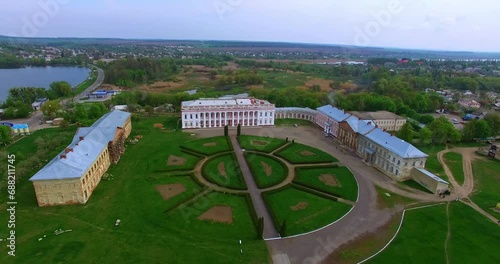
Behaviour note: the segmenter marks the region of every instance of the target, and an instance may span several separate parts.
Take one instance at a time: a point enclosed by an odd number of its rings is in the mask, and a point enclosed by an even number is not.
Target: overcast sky
[[[125,0],[0,0],[0,34],[31,37],[98,37],[221,40],[277,41],[292,42],[336,44],[446,50],[494,51],[500,52],[500,1],[496,0],[299,0],[145,0],[138,1]]]

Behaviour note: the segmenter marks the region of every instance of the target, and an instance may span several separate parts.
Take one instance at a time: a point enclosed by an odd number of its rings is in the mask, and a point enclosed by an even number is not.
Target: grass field
[[[314,124],[310,121],[301,119],[275,119],[275,126],[292,126],[296,124],[300,126],[301,125],[310,125]]]
[[[165,210],[169,210],[188,200],[192,198],[199,193],[204,190],[204,187],[199,184],[195,181],[193,179],[194,176],[190,175],[168,176],[155,174],[155,176],[150,176],[151,188],[155,190],[157,186],[162,185],[166,185],[181,184],[185,187],[185,191],[167,200],[163,199],[159,192],[157,192],[157,199],[163,200]]]
[[[435,174],[441,178],[446,181],[449,181],[443,167],[439,161],[437,157],[437,153],[441,151],[446,149],[446,145],[427,145],[425,146],[418,146],[418,148],[429,156],[427,159],[425,169]]]
[[[279,151],[275,155],[279,156],[285,159],[289,162],[293,164],[305,164],[326,163],[337,162],[338,160],[329,154],[318,149],[305,145],[296,143],[292,143]]]
[[[447,231],[446,205],[441,205],[422,209],[407,211],[402,228],[392,244],[368,263],[397,263],[401,262],[410,263],[446,263],[446,257],[444,248]]]
[[[358,192],[358,187],[353,175],[347,167],[300,167],[296,169],[296,175],[294,182],[326,193],[352,201],[356,201]]]
[[[189,141],[182,144],[182,148],[207,156],[213,155],[219,153],[232,150],[232,148],[227,138],[222,136],[220,137],[206,138]]]
[[[440,205],[426,208],[407,211],[402,228],[393,243],[381,253],[366,263],[446,263],[446,251],[448,254],[450,263],[500,263],[500,253],[497,249],[500,233],[497,225],[493,223],[466,205],[459,202],[455,202],[450,205],[449,214],[449,222],[450,234],[447,250],[445,246],[448,229],[448,218],[446,214],[446,205]]]
[[[176,171],[190,171],[194,169],[198,162],[202,160],[202,157],[193,155],[187,153],[182,151],[182,150],[178,148],[169,150],[167,155],[159,155],[151,157],[151,159],[156,160],[152,163],[160,165],[159,167],[154,169],[158,171],[169,171],[167,172]],[[174,163],[168,164],[169,157],[171,159],[176,159],[181,160],[179,164]],[[163,163],[160,162],[163,160]],[[150,160],[147,161],[150,162]]]
[[[190,135],[180,131],[166,132],[162,130],[151,129],[155,123],[161,123],[170,130],[175,129],[178,118],[155,117],[133,122],[132,137],[140,133],[144,138],[134,145],[127,144],[127,149],[117,165],[112,165],[108,172],[114,175],[114,180],[101,182],[85,205],[50,207],[41,208],[37,206],[33,188],[27,177],[20,180],[17,185],[16,236],[16,262],[23,263],[196,263],[269,263],[269,257],[265,241],[255,239],[255,230],[250,217],[238,217],[250,213],[245,213],[246,204],[243,198],[228,196],[219,193],[213,203],[235,203],[234,225],[226,225],[222,228],[217,228],[215,223],[203,222],[204,231],[199,225],[191,228],[185,223],[183,216],[173,212],[168,215],[164,212],[167,205],[155,189],[159,173],[154,173],[153,168],[164,165],[165,159],[150,162],[149,166],[145,161],[158,153],[167,153],[172,149],[178,149],[182,143],[190,139]],[[12,263],[12,258],[5,254],[0,254],[0,263]],[[74,230],[57,236],[53,235],[54,229]],[[0,238],[7,238],[7,228],[1,228]],[[201,200],[192,206],[203,208],[207,202]],[[7,223],[7,214],[1,213],[0,223]],[[114,227],[115,219],[121,219],[121,226]],[[7,205],[1,202],[0,209],[4,213]],[[244,241],[241,247],[237,242],[240,237]],[[5,247],[5,242],[0,242],[1,247]],[[42,241],[37,240],[47,234]],[[240,254],[240,247],[244,253]]]
[[[281,162],[273,157],[259,154],[249,153],[245,153],[245,157],[250,168],[257,185],[261,189],[273,186],[285,180],[288,175],[288,170],[285,164]]]
[[[416,201],[410,198],[393,193],[382,188],[377,186],[375,186],[376,190],[378,194],[377,199],[377,204],[379,208],[393,208],[397,205],[404,205],[416,202]],[[386,194],[387,193],[391,196],[387,196]]]
[[[203,176],[209,181],[219,186],[239,190],[246,190],[246,185],[244,180],[238,163],[233,153],[216,156],[211,158],[203,165],[202,172]]]
[[[282,224],[286,219],[287,231],[285,236],[289,236],[312,231],[325,226],[339,219],[349,211],[352,206],[317,196],[313,194],[302,191],[292,187],[288,187],[278,192],[262,194],[272,214],[274,223],[279,231]]]
[[[409,180],[408,180],[401,182],[402,185],[415,189],[425,192],[429,193],[433,193],[431,191],[424,187],[422,185],[415,181],[411,179]]]
[[[463,158],[461,154],[453,152],[449,152],[444,154],[443,158],[453,175],[453,176],[459,185],[463,185],[465,178],[463,167]]]
[[[269,153],[282,146],[286,144],[285,139],[282,139],[263,137],[243,135],[238,136],[238,141],[241,147],[246,150],[259,151]]]
[[[493,160],[488,160],[478,159],[473,161],[472,165],[475,187],[474,185],[475,191],[471,197],[472,200],[485,211],[500,219],[500,213],[496,212],[492,210],[500,200],[499,184],[500,180],[500,162]]]

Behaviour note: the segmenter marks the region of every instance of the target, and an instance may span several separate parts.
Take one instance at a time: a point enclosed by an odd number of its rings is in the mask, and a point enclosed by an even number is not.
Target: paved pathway
[[[258,217],[264,217],[264,235],[263,235],[265,239],[271,238],[275,238],[279,237],[279,234],[274,226],[273,221],[266,205],[262,197],[261,192],[257,186],[247,163],[240,145],[237,140],[236,135],[230,135],[230,139],[232,144],[243,175],[250,195],[255,209]]]

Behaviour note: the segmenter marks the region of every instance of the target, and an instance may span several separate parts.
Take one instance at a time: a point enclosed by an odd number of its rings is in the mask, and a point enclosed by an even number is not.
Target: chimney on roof
[[[84,138],[85,137],[81,136],[79,138],[80,141],[84,140]]]
[[[367,123],[369,126],[373,123],[371,121]]]
[[[73,148],[66,148],[65,151],[65,153],[73,152]]]
[[[60,157],[60,159],[65,159],[68,157],[64,154],[61,154]]]

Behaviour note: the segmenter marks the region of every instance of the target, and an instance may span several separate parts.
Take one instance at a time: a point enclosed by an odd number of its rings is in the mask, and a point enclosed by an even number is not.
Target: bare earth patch
[[[163,124],[159,123],[157,123],[153,125],[154,127],[154,128],[158,129],[162,129],[163,128]]]
[[[182,184],[170,184],[166,185],[158,185],[156,186],[156,190],[160,193],[164,200],[168,200],[175,196],[176,196],[186,191],[185,186]]]
[[[225,164],[224,162],[220,162],[217,167],[219,174],[225,178],[228,179],[227,173],[225,168]]]
[[[261,160],[261,165],[263,168],[266,175],[267,177],[268,175],[268,177],[272,175],[272,166],[271,166],[268,164],[262,161]]]
[[[255,146],[265,146],[270,143],[268,141],[252,140],[251,139],[251,144]]]
[[[233,223],[233,218],[232,207],[228,206],[214,206],[208,210],[198,217],[199,220],[211,221],[212,222],[231,224]]]
[[[330,174],[322,174],[319,176],[319,180],[325,184],[326,186],[339,187],[340,185],[335,176]]]
[[[185,165],[186,161],[186,159],[184,158],[173,155],[170,155],[167,162],[167,166],[180,166]]]
[[[217,143],[215,142],[211,142],[203,144],[204,147],[213,147],[217,146]]]
[[[308,203],[303,201],[299,202],[297,205],[291,206],[290,207],[293,212],[294,211],[304,210],[308,207]]]
[[[302,150],[301,152],[300,150],[300,155],[304,156],[308,156],[308,157],[312,156],[316,156],[316,154],[310,151],[306,150]]]

